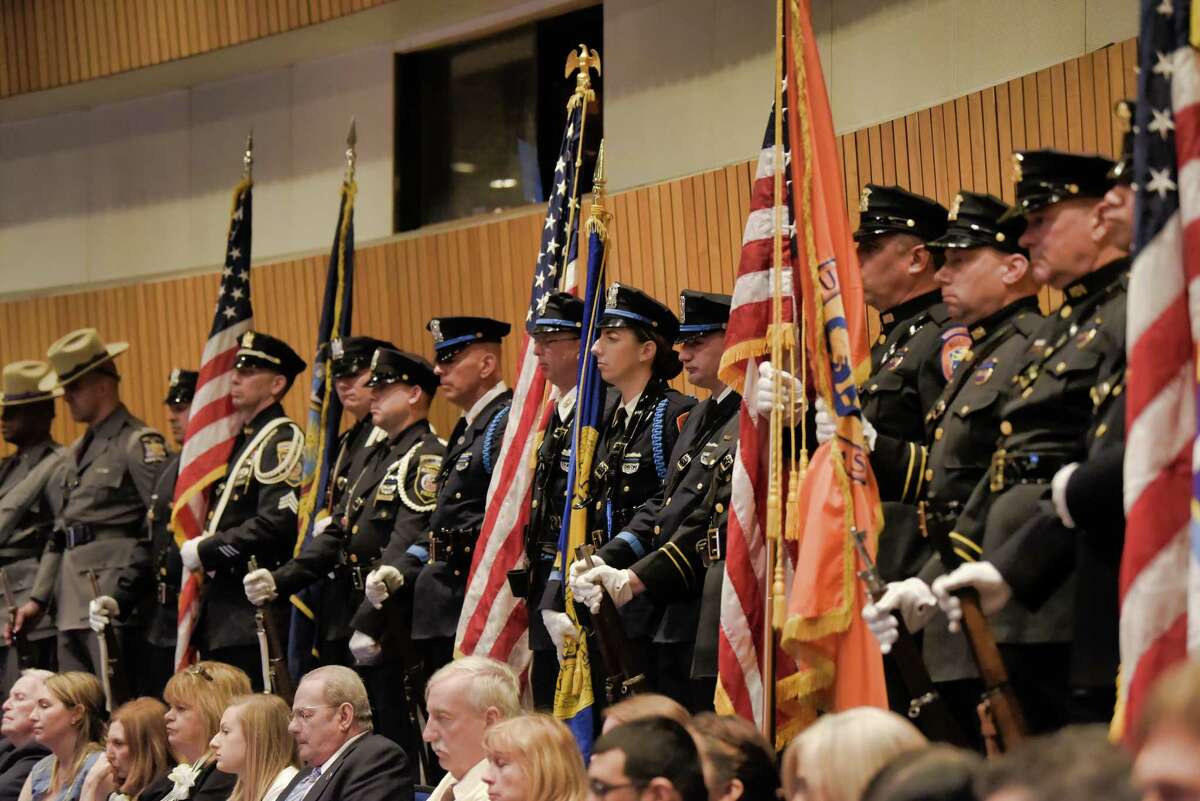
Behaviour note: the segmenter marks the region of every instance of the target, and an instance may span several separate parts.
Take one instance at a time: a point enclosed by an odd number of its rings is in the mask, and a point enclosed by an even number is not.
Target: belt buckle
[[[83,526],[79,525],[71,525],[66,528],[65,533],[65,545],[66,549],[73,549],[85,543],[85,539],[86,532]]]
[[[603,532],[601,529],[595,529],[591,532],[590,537],[593,545],[597,551],[604,545]]]
[[[160,580],[157,583],[157,590],[158,602],[160,606],[165,606],[167,602],[167,584]]]
[[[1002,492],[1005,487],[1005,472],[1006,450],[1000,447],[993,455],[991,463],[991,474],[989,487],[992,493],[997,493]]]
[[[715,563],[721,559],[722,555],[719,537],[719,529],[716,527],[711,527],[707,530],[706,537],[706,557],[710,565]]]
[[[362,568],[357,566],[352,566],[350,569],[352,584],[355,590],[361,591],[365,590],[365,584],[362,572]]]
[[[429,541],[428,556],[428,562],[432,563],[440,561],[438,557],[439,552],[438,539],[438,535],[431,533]]]

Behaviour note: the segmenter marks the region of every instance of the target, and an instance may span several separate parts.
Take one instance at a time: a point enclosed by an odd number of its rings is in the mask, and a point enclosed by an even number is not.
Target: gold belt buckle
[[[990,490],[994,493],[998,493],[1003,491],[1005,487],[1005,476],[1004,478],[1006,455],[1006,450],[1001,448],[994,453],[992,458],[991,467]]]
[[[439,549],[438,544],[438,535],[431,533],[429,541],[429,551],[428,562],[432,563],[439,561],[438,556]]]

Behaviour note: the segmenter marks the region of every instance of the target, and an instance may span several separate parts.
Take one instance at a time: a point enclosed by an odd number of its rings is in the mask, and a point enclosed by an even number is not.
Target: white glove
[[[349,641],[349,649],[357,665],[370,665],[378,663],[382,657],[381,645],[369,635],[359,631],[354,631]]]
[[[817,397],[815,404],[815,421],[816,437],[819,444],[823,444],[834,437],[836,433],[836,418],[830,411],[823,398]]]
[[[334,517],[331,515],[319,519],[314,525],[313,530],[313,535],[316,536],[325,532],[334,521]]]
[[[1073,530],[1076,526],[1069,510],[1066,497],[1066,491],[1071,477],[1080,464],[1070,463],[1059,469],[1054,476],[1051,483],[1053,507],[1064,526]]]
[[[181,557],[184,568],[189,571],[201,571],[203,567],[198,551],[199,544],[206,537],[202,536],[186,540],[180,548]]]
[[[276,588],[276,583],[270,571],[266,569],[260,568],[246,574],[243,579],[243,584],[246,597],[254,606],[261,606],[276,599],[278,595]]]
[[[541,612],[544,625],[555,647],[560,664],[564,657],[567,641],[576,639],[576,627],[567,614],[544,608]]]
[[[94,632],[101,633],[111,622],[112,618],[119,616],[119,603],[111,596],[103,595],[89,601],[89,625]]]
[[[578,598],[581,589],[577,589],[576,585],[579,579],[592,568],[606,565],[605,561],[597,555],[592,555],[590,565],[587,561],[581,560],[577,560],[570,565],[567,578],[567,585],[576,596],[582,604],[583,600]]]
[[[965,588],[974,588],[979,594],[981,608],[984,614],[993,614],[1003,608],[1011,598],[1012,590],[995,566],[989,562],[983,561],[963,564],[948,574],[939,577],[932,583],[932,591],[936,598],[938,605],[949,620],[949,629],[956,632],[960,628],[959,624],[962,618],[961,603],[952,593]]]
[[[755,390],[754,407],[759,415],[769,417],[774,403],[773,378],[776,371],[769,361],[765,361],[760,364]],[[788,403],[792,403],[794,416],[799,421],[803,419],[805,400],[801,382],[785,371],[779,371],[784,402],[783,411],[788,412]]]
[[[925,627],[937,611],[937,599],[921,579],[911,578],[902,581],[889,583],[883,596],[877,601],[867,604],[861,613],[869,629],[879,643],[881,652],[887,654],[899,636],[899,626],[892,612],[899,611],[909,631],[916,632]]]
[[[391,593],[403,585],[403,576],[396,567],[388,565],[384,565],[370,572],[367,577],[364,588],[366,598],[375,609],[380,609]]]
[[[593,614],[598,614],[604,591],[608,592],[617,607],[623,606],[633,598],[633,591],[630,579],[631,571],[626,569],[618,569],[605,565],[601,565],[592,568],[577,579],[573,589],[576,599],[585,604]]]

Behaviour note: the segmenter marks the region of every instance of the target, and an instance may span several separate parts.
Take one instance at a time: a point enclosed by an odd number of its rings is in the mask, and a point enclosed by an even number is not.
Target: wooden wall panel
[[[959,188],[997,193],[1010,203],[1013,197],[1010,166],[1013,149],[1072,145],[1112,155],[1122,133],[1111,112],[1115,101],[1134,92],[1135,45],[1131,41],[839,138],[848,214],[857,225],[859,192],[866,183],[899,183],[948,205]],[[519,334],[545,211],[532,208],[501,219],[468,220],[458,225],[407,234],[357,249],[354,330],[392,340],[402,348],[426,354],[433,350],[424,325],[435,314],[485,314],[512,321]],[[172,366],[195,367],[210,322],[218,275],[211,274],[0,303],[0,361],[43,357],[48,344],[71,329],[94,324],[107,339],[132,341],[132,350],[118,359],[126,402],[138,414],[163,429],[165,379]],[[616,194],[611,199],[609,278],[641,286],[673,306],[683,287],[729,292],[736,270],[755,163],[748,162]],[[257,327],[287,340],[306,358],[311,357],[327,257],[320,255],[255,266],[251,278]],[[257,4],[241,24],[243,7],[231,1],[215,21],[238,19],[239,31],[278,29],[296,3]],[[287,400],[288,411],[299,420],[303,417],[308,375],[303,375]],[[436,427],[447,433],[457,413],[439,399],[432,414]],[[349,0],[307,4],[310,20],[347,7]],[[504,353],[504,375],[515,375],[518,335]],[[79,426],[60,418],[55,435],[65,441],[79,434]],[[101,14],[123,0],[81,4]],[[1042,291],[1047,310],[1060,301],[1056,292]],[[580,219],[587,219],[589,203],[584,201]],[[194,42],[191,28],[179,37]]]
[[[395,0],[0,0],[0,94],[1,98],[63,86],[204,53],[315,24],[378,6]]]

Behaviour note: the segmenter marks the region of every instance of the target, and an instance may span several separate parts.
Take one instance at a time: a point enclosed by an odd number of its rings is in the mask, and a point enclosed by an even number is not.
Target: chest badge
[[[458,457],[454,468],[459,471],[465,471],[468,467],[471,461],[472,455],[470,451],[466,451]]]
[[[998,361],[994,358],[987,358],[975,371],[972,378],[972,383],[976,385],[983,385],[991,378],[995,371]]]
[[[903,362],[907,354],[908,350],[907,346],[902,346],[895,351],[886,362],[884,368],[890,370],[896,370]]]
[[[623,457],[621,468],[623,474],[630,475],[637,473],[640,468],[642,456],[640,453],[628,453]]]

